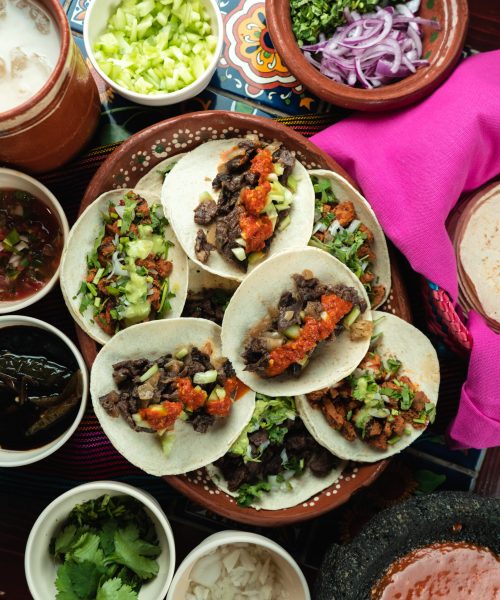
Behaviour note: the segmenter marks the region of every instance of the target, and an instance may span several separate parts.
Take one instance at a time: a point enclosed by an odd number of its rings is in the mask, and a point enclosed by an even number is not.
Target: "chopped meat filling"
[[[258,262],[268,253],[276,228],[281,226],[290,213],[290,190],[286,186],[295,165],[295,156],[277,142],[268,144],[257,139],[244,138],[240,140],[235,140],[235,146],[223,154],[221,163],[218,168],[218,172],[212,182],[212,189],[219,194],[217,200],[203,199],[194,211],[194,220],[196,224],[204,226],[215,224],[215,248],[227,261],[246,272],[250,263]],[[195,252],[198,259],[205,264],[209,260],[211,247],[206,244],[200,229],[195,242]]]
[[[262,322],[252,329],[244,345],[243,358],[246,365],[246,370],[255,372],[262,377],[273,377],[286,373],[298,377],[306,366],[318,344],[331,338],[342,326],[341,321],[354,307],[358,307],[362,314],[367,308],[366,302],[360,297],[355,289],[341,284],[333,285],[323,284],[309,272],[292,275],[295,291],[284,291],[279,300],[277,309],[270,313]],[[369,338],[371,334],[371,327],[356,327],[357,339]],[[352,325],[357,325],[356,319]]]
[[[420,389],[406,376],[398,374],[402,366],[398,359],[389,359],[384,362],[379,354],[371,352],[363,360],[354,374],[342,381],[338,387],[320,390],[307,395],[308,401],[313,408],[321,410],[329,425],[349,441],[360,439],[372,447],[384,451],[411,432],[411,428],[418,429],[426,427],[428,423],[433,421],[436,407]]]
[[[115,418],[121,415],[133,430],[137,431],[160,432],[173,428],[175,421],[183,414],[185,419],[197,432],[205,433],[218,417],[228,417],[232,403],[237,400],[246,389],[236,378],[231,363],[225,359],[216,369],[207,353],[195,347],[181,349],[175,357],[168,353],[153,361],[144,358],[122,361],[113,365],[113,380],[118,388],[99,398],[101,405],[108,414]],[[208,372],[214,373],[206,382],[200,383],[195,376]]]
[[[314,475],[318,477],[326,477],[338,463],[338,459],[317,443],[305,427],[300,419],[296,418],[283,424],[288,430],[281,444],[269,444],[265,430],[260,430],[252,434],[250,438],[251,446],[255,453],[261,444],[268,445],[260,456],[259,461],[245,461],[243,457],[229,452],[215,463],[227,481],[229,490],[235,492],[244,484],[255,484],[266,479],[270,475],[277,475],[281,472],[286,470],[283,466],[282,456],[284,450],[289,464],[296,464],[303,460],[302,470],[310,468]]]
[[[207,263],[210,256],[210,252],[214,249],[214,246],[207,241],[206,235],[204,231],[200,229],[197,233],[196,237],[195,246],[195,252],[196,256],[203,264]]]

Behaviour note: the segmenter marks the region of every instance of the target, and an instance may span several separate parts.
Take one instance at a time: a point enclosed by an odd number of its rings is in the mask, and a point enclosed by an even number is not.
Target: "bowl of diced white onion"
[[[245,532],[228,530],[210,536],[188,554],[177,570],[167,596],[167,600],[309,600],[311,596],[304,576],[297,563],[283,548],[273,541],[261,535]]]
[[[222,51],[223,37],[223,26],[221,13],[216,0],[93,0],[87,10],[84,23],[84,41],[87,54],[97,72],[117,93],[132,101],[143,105],[162,106],[177,103],[196,96],[207,86],[216,68]]]

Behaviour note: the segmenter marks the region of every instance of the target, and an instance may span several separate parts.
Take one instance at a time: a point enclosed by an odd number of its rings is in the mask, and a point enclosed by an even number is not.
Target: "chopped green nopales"
[[[172,2],[165,2],[161,0],[124,0],[115,9],[108,21],[105,31],[99,36],[94,44],[95,57],[99,65],[106,75],[122,87],[141,94],[150,94],[169,93],[179,90],[196,81],[205,72],[212,62],[218,39],[214,34],[209,13],[201,0],[176,0]]]

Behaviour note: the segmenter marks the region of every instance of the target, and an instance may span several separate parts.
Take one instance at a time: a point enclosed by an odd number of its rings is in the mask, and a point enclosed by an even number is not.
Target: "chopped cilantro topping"
[[[244,484],[238,488],[237,504],[243,507],[247,507],[260,498],[262,494],[265,490],[267,492],[271,490],[271,484],[265,481],[261,481],[254,485],[248,484]]]

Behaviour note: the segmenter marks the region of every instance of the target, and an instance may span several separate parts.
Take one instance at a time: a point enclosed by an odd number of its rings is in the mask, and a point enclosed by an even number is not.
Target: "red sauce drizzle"
[[[275,172],[271,153],[265,149],[259,149],[256,155],[251,162],[250,172],[259,173],[259,183],[254,189],[246,188],[242,191],[241,198],[243,204],[247,212],[240,217],[240,226],[243,238],[246,242],[246,254],[263,249],[265,245],[265,241],[273,235],[273,226],[271,221],[267,216],[259,217],[259,215],[267,204],[267,197],[271,189],[271,185],[267,179],[268,174]]]
[[[198,386],[194,386],[189,378],[177,378],[176,383],[180,402],[165,401],[157,405],[138,410],[140,415],[149,425],[154,430],[168,429],[172,427],[184,408],[193,412],[205,405],[206,413],[220,417],[228,417],[232,403],[238,400],[249,388],[236,378],[237,377],[227,378],[224,388],[226,395],[223,399],[207,400],[207,392]]]
[[[500,558],[486,548],[462,542],[450,542],[448,543],[436,543],[412,552],[393,563],[381,580],[372,589],[372,600],[500,600]]]
[[[208,400],[206,407],[207,413],[215,416],[224,417],[228,416],[232,403],[240,398],[248,389],[244,384],[240,382],[236,377],[227,379],[224,388],[226,394],[224,398],[215,400]]]
[[[243,214],[240,218],[240,226],[243,238],[246,242],[245,250],[247,254],[251,252],[258,251],[265,247],[265,241],[272,236],[273,230],[273,225],[268,216],[259,217],[249,214]]]
[[[349,313],[352,307],[352,303],[344,300],[334,294],[321,296],[321,303],[326,314],[326,319],[316,319],[310,316],[305,318],[305,323],[301,330],[298,338],[292,341],[286,343],[282,346],[271,351],[269,362],[266,372],[267,376],[274,377],[282,373],[292,364],[303,360],[315,347],[319,342],[329,337],[342,317]]]
[[[176,384],[180,400],[189,411],[194,411],[204,405],[207,398],[207,393],[201,388],[199,386],[193,387],[191,380],[188,378],[177,378]]]
[[[228,397],[229,395],[234,402],[238,400],[250,389],[246,385],[242,383],[239,379],[235,377],[227,378],[224,388]]]
[[[255,188],[245,188],[242,192],[242,199],[247,212],[254,215],[259,215],[266,205],[267,203],[267,196],[271,190],[271,185],[269,181],[261,179],[261,183]]]
[[[147,408],[139,409],[139,416],[148,423],[150,427],[156,431],[171,428],[182,411],[182,404],[178,402],[165,401],[160,404]]]

